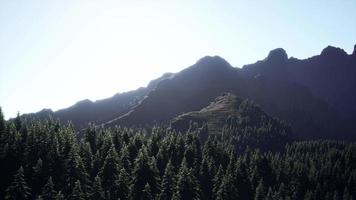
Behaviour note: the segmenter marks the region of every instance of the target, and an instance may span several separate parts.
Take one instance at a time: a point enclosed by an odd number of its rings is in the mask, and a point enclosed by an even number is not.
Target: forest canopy
[[[1,113],[0,120],[0,196],[5,199],[247,199],[339,199],[350,200],[356,198],[356,144],[337,141],[320,140],[316,141],[294,141],[286,137],[284,125],[272,130],[269,123],[260,123],[258,127],[231,119],[226,124],[221,134],[210,135],[203,141],[201,136],[207,131],[205,126],[192,126],[187,132],[181,133],[166,127],[157,126],[149,129],[116,127],[112,128],[99,128],[90,123],[82,138],[78,136],[71,124],[63,125],[52,119],[39,121],[39,120],[22,121],[20,117],[6,122]],[[273,130],[273,135],[267,131]]]

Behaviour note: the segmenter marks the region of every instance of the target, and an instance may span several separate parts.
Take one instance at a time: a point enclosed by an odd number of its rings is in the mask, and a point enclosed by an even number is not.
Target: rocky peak
[[[288,56],[286,52],[283,48],[278,48],[276,49],[275,49],[269,52],[269,54],[267,58],[267,62],[268,61],[272,63],[284,63],[288,60]]]
[[[328,46],[322,50],[321,55],[321,56],[330,58],[331,59],[339,58],[342,57],[347,56],[347,54],[343,49],[331,46]]]
[[[224,59],[219,56],[205,56],[197,61],[196,65],[203,65],[208,67],[212,67],[228,66],[230,67],[231,65]]]

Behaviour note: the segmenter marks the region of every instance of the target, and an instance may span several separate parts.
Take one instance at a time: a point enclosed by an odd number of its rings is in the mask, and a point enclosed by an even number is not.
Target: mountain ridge
[[[270,114],[293,123],[294,131],[304,133],[299,133],[302,138],[319,138],[312,132],[324,132],[326,137],[337,137],[341,134],[335,132],[344,132],[348,130],[340,127],[348,126],[345,121],[353,121],[356,116],[356,107],[352,103],[356,97],[352,94],[356,85],[356,66],[355,51],[349,55],[343,50],[339,48],[328,46],[318,55],[305,59],[288,58],[286,51],[280,47],[271,51],[266,58],[255,63],[246,65],[241,68],[232,67],[227,61],[219,56],[206,56],[200,59],[193,65],[176,73],[168,73],[157,79],[150,82],[147,87],[125,93],[126,99],[119,93],[112,106],[107,109],[115,112],[101,120],[89,117],[81,119],[82,112],[73,117],[65,113],[70,111],[64,109],[53,113],[62,121],[71,120],[82,128],[90,122],[111,126],[119,125],[128,126],[151,124],[166,122],[183,113],[201,109],[212,101],[218,96],[225,92],[230,92],[242,97],[254,100],[265,110]],[[117,109],[118,105],[128,104],[133,101],[135,102],[122,109]],[[334,80],[334,86],[328,82],[335,75],[341,77]],[[85,115],[92,115],[98,110],[94,110]],[[78,105],[74,105],[77,111],[80,110]],[[342,96],[342,91],[349,97]],[[344,88],[339,91],[337,87]],[[95,102],[85,104],[98,104]]]

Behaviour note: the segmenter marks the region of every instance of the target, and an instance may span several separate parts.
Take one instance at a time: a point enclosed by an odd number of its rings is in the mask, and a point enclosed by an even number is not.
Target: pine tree
[[[352,197],[351,196],[348,189],[347,188],[346,186],[344,189],[343,196],[343,200],[351,200]]]
[[[151,188],[150,190],[150,186],[147,182],[142,193],[142,195],[141,200],[150,200],[154,199],[152,195]]]
[[[253,199],[258,200],[264,200],[265,198],[265,188],[262,178],[259,182],[258,186],[256,188],[255,198]]]
[[[85,195],[82,190],[81,183],[78,179],[75,183],[75,185],[69,197],[70,200],[83,200],[87,199],[85,197]]]
[[[280,185],[279,189],[276,195],[276,198],[281,199],[285,199],[287,195],[286,187],[285,186],[283,182],[280,184]]]
[[[33,188],[32,189],[32,193],[34,194],[38,194],[40,191],[41,186],[45,183],[43,171],[43,162],[41,158],[40,157],[37,161],[35,166],[33,167],[32,168],[33,171],[31,184]]]
[[[59,191],[56,196],[55,199],[56,200],[65,200],[65,198],[61,191]]]
[[[212,171],[209,166],[209,161],[208,163],[207,159],[203,159],[199,175],[200,178],[201,194],[202,199],[210,199],[212,198],[213,184],[213,177]]]
[[[272,187],[269,187],[265,200],[273,200],[274,198],[273,192],[271,188]]]
[[[214,177],[213,182],[213,191],[214,199],[218,198],[217,197],[216,195],[217,195],[220,188],[221,183],[223,179],[224,175],[223,169],[221,165],[220,165],[217,172]]]
[[[1,107],[0,108],[0,142],[2,142],[3,138],[3,135],[5,131],[5,122],[4,115],[3,115]],[[1,143],[0,144],[2,145]]]
[[[334,191],[333,200],[341,200],[339,195],[337,191],[336,190]]]
[[[169,161],[164,172],[163,178],[161,184],[161,191],[159,195],[159,198],[160,200],[171,199],[173,195],[173,190],[175,186],[175,175],[173,166],[171,162],[172,161]]]
[[[235,181],[232,174],[228,173],[226,173],[222,181],[218,191],[216,195],[218,200],[232,200],[239,199],[238,191],[237,190],[234,183]]]
[[[101,180],[99,176],[96,176],[93,183],[92,193],[90,195],[90,199],[95,200],[103,200],[105,199],[104,192],[104,191],[101,184]]]
[[[54,189],[54,185],[53,182],[52,177],[49,177],[48,181],[44,187],[42,189],[41,195],[39,196],[41,196],[43,200],[55,200],[57,193]]]
[[[130,191],[129,185],[130,181],[129,175],[128,174],[125,169],[126,168],[121,168],[119,174],[119,178],[115,183],[115,187],[114,189],[116,193],[115,196],[116,197],[120,199],[128,199]]]
[[[147,183],[150,185],[152,194],[154,196],[158,193],[159,189],[158,180],[158,171],[155,165],[155,160],[152,158],[148,156],[147,150],[145,146],[142,146],[136,159],[134,163],[135,167],[132,174],[133,175],[133,179],[131,187],[131,198],[134,199],[138,199],[142,196],[142,192],[144,188]]]
[[[248,174],[246,167],[247,166],[243,163],[238,163],[238,165],[236,168],[236,180],[237,180],[235,184],[238,191],[239,191],[239,195],[241,199],[250,200],[252,200],[254,197],[254,191],[253,191],[251,183],[249,179]]]
[[[24,170],[22,165],[14,176],[13,180],[11,184],[7,189],[5,199],[19,200],[23,200],[30,199],[30,189],[27,185],[24,175]]]
[[[100,171],[99,173],[100,179],[101,177],[103,187],[105,191],[109,191],[111,193],[115,193],[114,189],[116,180],[120,179],[119,178],[118,159],[118,155],[113,145],[110,148],[108,153],[105,159],[103,166]]]
[[[185,159],[183,159],[178,175],[178,179],[175,191],[172,199],[176,200],[180,200],[182,199],[186,200],[191,199],[200,199],[200,189],[198,185],[192,169],[187,167],[187,163]]]
[[[84,164],[82,161],[82,159],[78,153],[76,149],[76,147],[71,147],[70,150],[69,155],[67,159],[65,165],[66,169],[65,178],[66,176],[67,191],[70,191],[70,189],[76,186],[76,183],[79,179],[81,186],[81,188],[84,192],[85,193],[89,192],[90,188],[89,187],[90,183],[89,176],[86,172]]]

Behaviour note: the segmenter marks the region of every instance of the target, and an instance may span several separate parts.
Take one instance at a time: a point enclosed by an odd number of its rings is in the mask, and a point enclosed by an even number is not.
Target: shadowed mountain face
[[[234,68],[226,61],[218,56],[202,58],[195,64],[175,74],[168,74],[150,83],[148,87],[115,96],[105,100],[95,102],[85,101],[63,110],[54,113],[55,117],[59,117],[61,121],[72,120],[77,127],[82,128],[89,122],[103,123],[107,126],[123,125],[128,126],[134,126],[167,122],[183,113],[199,110],[206,106],[222,93],[229,92],[243,98],[251,99],[270,115],[280,118],[290,123],[296,136],[302,138],[349,138],[356,139],[356,134],[353,130],[351,124],[356,120],[356,90],[356,52],[349,56],[341,49],[329,46],[323,50],[321,54],[304,60],[289,58],[283,49],[276,49],[270,52],[266,59],[247,65],[242,68]]]
[[[26,114],[22,116],[25,118],[31,118],[33,117],[42,119],[51,116],[59,119],[62,123],[66,123],[69,121],[71,121],[76,129],[79,130],[84,129],[90,123],[101,124],[109,121],[117,117],[125,114],[129,112],[133,107],[137,106],[148,93],[156,87],[159,82],[171,76],[171,73],[166,73],[161,77],[150,82],[147,87],[123,93],[116,94],[112,97],[105,99],[100,100],[93,102],[87,99],[76,103],[76,104],[68,108],[59,110],[55,112],[49,109],[45,109],[37,113],[31,114]]]

